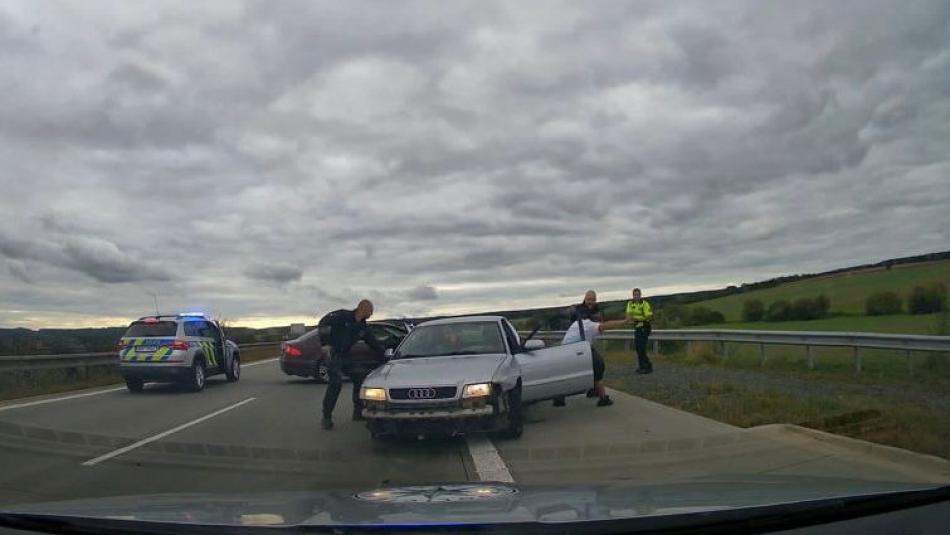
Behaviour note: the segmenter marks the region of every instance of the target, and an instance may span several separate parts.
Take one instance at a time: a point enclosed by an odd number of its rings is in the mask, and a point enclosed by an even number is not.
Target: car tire
[[[140,379],[134,378],[126,378],[125,381],[128,390],[133,393],[138,393],[143,391],[144,387],[144,381]]]
[[[187,383],[190,390],[194,392],[199,392],[203,390],[205,386],[207,378],[206,369],[203,358],[199,357],[196,357],[191,368],[191,375]]]
[[[329,372],[328,368],[324,362],[320,361],[316,365],[314,373],[314,378],[317,383],[322,384],[327,384],[329,381]]]
[[[516,439],[522,436],[523,430],[523,422],[521,398],[521,385],[506,393],[507,399],[508,410],[505,421],[505,427],[500,434],[505,438]]]
[[[239,356],[236,352],[232,357],[231,364],[227,370],[225,370],[225,374],[228,382],[237,382],[240,378],[240,360]]]

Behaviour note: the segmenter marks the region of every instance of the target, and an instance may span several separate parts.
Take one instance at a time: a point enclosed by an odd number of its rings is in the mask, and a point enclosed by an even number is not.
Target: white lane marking
[[[487,437],[475,436],[466,437],[470,456],[471,456],[478,476],[481,481],[493,481],[511,483],[515,482],[507,466],[499,454],[493,443]]]
[[[270,358],[272,359],[268,359],[245,364],[241,362],[241,367],[244,368],[255,366],[261,364],[270,363],[279,360],[279,358]]]
[[[107,393],[127,390],[125,386],[89,392],[59,397],[15,404],[0,406],[0,411],[3,411],[40,405],[69,400],[99,395]],[[262,364],[270,363],[279,360],[279,358],[266,359],[268,360],[257,361],[246,364],[242,364],[242,368],[246,368]]]
[[[126,390],[126,386],[106,389],[54,398],[40,400],[9,405],[4,406],[0,406],[0,411],[15,409],[51,403],[86,397],[99,395],[111,392]]]
[[[82,463],[82,466],[93,466],[107,460],[123,454],[147,444],[154,442],[177,432],[198,424],[219,415],[248,403],[256,399],[254,396],[188,422],[158,434],[152,436]]]

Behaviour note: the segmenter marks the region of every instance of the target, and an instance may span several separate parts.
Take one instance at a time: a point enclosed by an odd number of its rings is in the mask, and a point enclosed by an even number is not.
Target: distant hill
[[[863,312],[864,298],[873,291],[888,290],[903,294],[916,284],[941,281],[950,286],[950,251],[893,259],[817,273],[792,275],[713,290],[653,296],[649,298],[655,308],[671,303],[684,304],[698,304],[723,313],[728,321],[739,321],[743,300],[754,298],[761,299],[767,306],[772,300],[812,296],[823,293],[831,297],[832,313],[855,314]],[[109,351],[125,331],[125,327],[77,329],[0,329],[0,355],[53,354]],[[546,329],[564,328],[567,319],[563,316],[565,306],[528,309],[513,309],[483,313],[507,316],[521,329],[539,324]],[[239,343],[284,340],[289,332],[289,326],[260,329],[233,327],[228,329],[228,337]],[[621,318],[626,299],[600,302],[608,318]],[[401,318],[416,323],[437,317]]]
[[[755,298],[761,299],[767,305],[774,300],[816,296],[823,293],[831,297],[831,313],[863,314],[864,301],[869,293],[888,290],[904,294],[915,285],[941,281],[950,286],[950,251],[945,251],[881,261],[822,272],[791,275],[714,290],[650,296],[649,301],[656,308],[672,303],[681,304],[700,304],[723,313],[728,321],[739,321],[743,300]],[[541,323],[543,328],[564,328],[564,306],[543,308],[499,311],[490,313],[506,316],[521,329]],[[622,318],[627,299],[600,302],[600,306],[608,318]]]

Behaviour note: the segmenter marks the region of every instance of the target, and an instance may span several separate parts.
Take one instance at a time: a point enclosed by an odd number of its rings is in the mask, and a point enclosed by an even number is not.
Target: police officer
[[[635,331],[635,339],[634,343],[638,361],[638,367],[635,373],[642,374],[647,374],[652,373],[652,363],[647,355],[646,351],[648,339],[652,329],[651,325],[653,313],[649,303],[641,298],[641,290],[635,287],[632,291],[632,300],[628,302],[626,309],[626,319],[633,324]]]
[[[342,387],[342,377],[344,373],[350,375],[353,387],[352,398],[354,406],[353,420],[362,420],[362,403],[359,397],[363,376],[354,372],[349,352],[355,343],[362,340],[381,357],[383,350],[375,338],[366,327],[366,321],[374,313],[371,301],[361,300],[355,310],[340,309],[327,314],[317,323],[322,344],[321,351],[330,358],[327,366],[329,378],[329,383],[323,401],[323,410],[322,427],[328,430],[333,428],[332,414]]]

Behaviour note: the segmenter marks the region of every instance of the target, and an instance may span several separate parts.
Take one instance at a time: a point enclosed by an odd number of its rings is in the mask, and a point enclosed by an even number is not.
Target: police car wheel
[[[206,372],[204,362],[200,359],[195,359],[195,360],[192,366],[192,371],[189,386],[193,392],[198,392],[204,389],[206,380]]]
[[[125,380],[128,390],[135,393],[140,392],[144,389],[144,381],[140,379],[130,378],[126,378]]]
[[[225,371],[226,378],[230,382],[235,382],[239,380],[240,376],[240,362],[239,358],[236,354],[231,362],[229,369]]]

